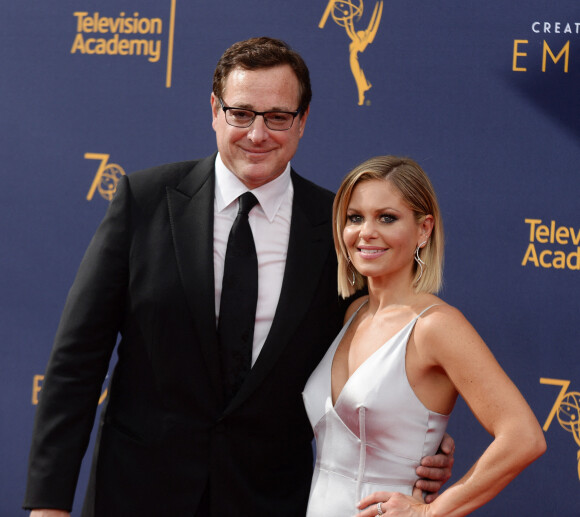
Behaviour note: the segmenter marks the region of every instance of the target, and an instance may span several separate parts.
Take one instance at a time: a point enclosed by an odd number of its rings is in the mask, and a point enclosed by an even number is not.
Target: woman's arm
[[[377,514],[377,503],[382,500],[382,510],[385,515],[409,516],[454,517],[467,515],[493,498],[526,467],[545,451],[546,445],[543,433],[532,411],[519,391],[497,362],[481,338],[459,311],[448,306],[443,306],[421,320],[414,330],[414,345],[420,361],[426,372],[430,367],[442,369],[454,387],[459,392],[483,427],[495,438],[478,460],[462,478],[444,492],[432,504],[426,505],[408,496],[385,492],[378,492],[362,500],[359,509],[369,508],[358,515],[364,516]],[[429,407],[435,398],[427,402],[418,394],[419,398]]]
[[[432,503],[428,513],[433,516],[463,516],[484,504],[495,496],[527,466],[546,451],[546,443],[540,426],[532,411],[519,391],[503,370],[481,338],[460,312],[446,305],[418,326],[415,341],[418,351],[435,364],[440,365],[478,420],[494,439],[479,459],[464,476]]]

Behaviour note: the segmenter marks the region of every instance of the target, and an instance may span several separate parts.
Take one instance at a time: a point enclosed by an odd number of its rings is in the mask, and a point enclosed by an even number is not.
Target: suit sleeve
[[[127,177],[123,177],[119,183],[116,195],[88,247],[66,301],[47,368],[35,420],[29,463],[28,483],[23,507],[28,508],[56,508],[70,511],[81,465],[91,434],[102,386],[108,370],[110,359],[123,323],[127,294],[130,245],[129,232],[130,221],[129,208],[131,194]]]

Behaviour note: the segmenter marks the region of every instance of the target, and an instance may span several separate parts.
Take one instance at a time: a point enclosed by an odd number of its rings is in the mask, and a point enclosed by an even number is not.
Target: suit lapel
[[[317,285],[320,274],[328,256],[329,248],[331,212],[320,208],[308,195],[308,187],[303,179],[292,170],[294,196],[287,258],[281,293],[272,325],[264,346],[250,374],[238,393],[231,402],[228,410],[233,409],[259,386],[288,343],[288,337],[293,335],[309,306]]]
[[[214,172],[215,154],[199,162],[175,189],[167,186],[167,197],[175,252],[181,277],[192,315],[192,319],[202,352],[208,365],[208,370],[216,393],[222,393],[215,316],[215,295],[213,259],[213,222],[215,177]]]

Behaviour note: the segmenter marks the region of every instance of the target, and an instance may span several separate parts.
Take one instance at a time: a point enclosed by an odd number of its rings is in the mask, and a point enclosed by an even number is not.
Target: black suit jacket
[[[280,516],[304,516],[312,469],[311,432],[300,395],[307,379],[341,326],[344,309],[336,291],[336,260],[332,244],[331,217],[332,194],[292,172],[294,196],[288,255],[281,294],[272,327],[261,353],[240,391],[228,405],[223,400],[214,304],[213,250],[214,156],[198,161],[166,165],[123,177],[116,194],[83,259],[65,307],[45,377],[34,430],[25,507],[71,508],[81,461],[87,446],[101,389],[119,333],[121,337],[107,404],[102,413],[83,516],[109,517],[195,515],[203,492],[209,493],[210,515]]]

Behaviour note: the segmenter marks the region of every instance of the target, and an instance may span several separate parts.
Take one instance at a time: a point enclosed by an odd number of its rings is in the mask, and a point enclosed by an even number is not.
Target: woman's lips
[[[358,252],[361,257],[367,259],[374,259],[379,257],[386,253],[387,249],[383,248],[358,248]]]

